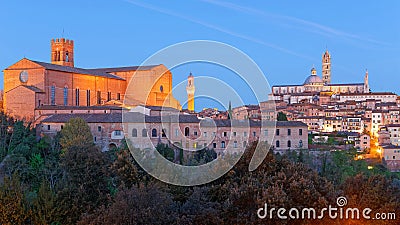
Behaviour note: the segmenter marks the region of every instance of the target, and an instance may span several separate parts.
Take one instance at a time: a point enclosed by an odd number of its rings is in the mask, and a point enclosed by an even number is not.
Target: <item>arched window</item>
[[[90,94],[90,90],[88,90],[87,89],[86,94],[87,100],[86,98],[87,102],[87,106],[90,106],[90,97],[91,99]]]
[[[137,137],[137,130],[138,129],[134,128],[132,130],[132,137]]]
[[[55,85],[54,85],[52,86],[51,87],[51,105],[55,105]]]
[[[155,129],[152,129],[152,137],[157,137],[157,129],[153,128]]]
[[[147,129],[142,129],[142,137],[147,137]]]
[[[162,129],[162,137],[166,137],[166,129]]]
[[[188,131],[190,131],[189,128],[190,127],[185,127],[185,136],[189,136],[190,134],[190,132]]]
[[[97,91],[97,104],[100,105],[101,103],[101,91]]]
[[[291,146],[291,141],[289,139],[287,142],[287,147],[290,148]]]
[[[76,101],[75,104],[77,106],[79,106],[80,102],[79,103],[80,97],[80,92],[79,88],[76,88],[75,91],[75,97],[76,95],[75,100]]]
[[[69,62],[69,52],[67,50],[65,60],[67,62]]]
[[[68,104],[68,88],[66,85],[63,90],[63,94],[64,106],[67,106]]]
[[[238,147],[237,142],[238,141],[234,141],[233,147],[236,148]]]
[[[280,141],[278,139],[276,142],[276,147],[279,148],[280,146]]]
[[[225,141],[222,141],[221,144],[221,148],[225,148]]]

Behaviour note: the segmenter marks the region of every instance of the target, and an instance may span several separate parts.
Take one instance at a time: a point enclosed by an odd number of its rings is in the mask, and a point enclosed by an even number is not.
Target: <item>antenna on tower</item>
[[[64,37],[64,29],[63,27],[62,34],[63,39]]]

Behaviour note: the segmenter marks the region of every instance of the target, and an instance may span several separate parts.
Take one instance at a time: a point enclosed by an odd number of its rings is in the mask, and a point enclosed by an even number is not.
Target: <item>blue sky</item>
[[[140,1],[133,0],[121,1],[117,0],[75,1],[1,1],[0,28],[0,68],[4,69],[24,57],[47,62],[50,57],[50,39],[63,36],[75,40],[75,66],[87,68],[138,65],[158,50],[179,42],[203,39],[224,42],[241,50],[252,58],[259,66],[266,76],[270,84],[294,84],[303,83],[314,64],[319,74],[321,74],[321,56],[326,48],[332,53],[332,83],[362,82],[366,67],[369,72],[371,90],[376,91],[390,91],[400,94],[400,57],[398,53],[400,49],[400,1],[251,1],[250,5],[243,1]],[[223,79],[225,73],[216,71],[211,67],[202,67],[198,65],[173,70],[174,84],[184,81],[190,71],[195,75],[214,76]],[[244,94],[243,99],[244,103],[255,103],[250,94]],[[226,82],[237,82],[234,78]],[[1,88],[4,80],[1,76]]]

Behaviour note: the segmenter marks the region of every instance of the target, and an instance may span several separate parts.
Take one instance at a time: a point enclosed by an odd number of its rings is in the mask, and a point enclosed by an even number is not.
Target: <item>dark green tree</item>
[[[65,124],[64,129],[61,130],[61,134],[60,143],[63,149],[67,150],[72,147],[85,148],[89,147],[93,145],[94,145],[93,138],[92,134],[91,133],[90,128],[86,122],[81,118],[73,118],[69,120],[69,122]]]
[[[282,112],[278,112],[277,117],[277,121],[288,121],[286,114]]]
[[[70,146],[61,159],[61,166],[63,173],[63,178],[60,191],[57,193],[58,197],[57,201],[61,206],[61,208],[63,223],[75,223],[83,213],[89,213],[94,211],[98,207],[102,205],[106,205],[110,196],[110,191],[108,187],[109,177],[108,167],[105,154],[93,145],[86,148]]]

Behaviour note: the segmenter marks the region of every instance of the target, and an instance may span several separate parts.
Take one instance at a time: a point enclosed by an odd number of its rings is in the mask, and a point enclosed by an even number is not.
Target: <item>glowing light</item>
[[[368,169],[369,170],[373,169],[373,166],[369,166],[367,167]]]

